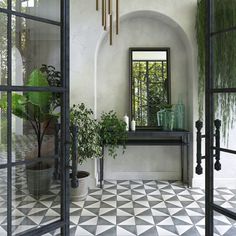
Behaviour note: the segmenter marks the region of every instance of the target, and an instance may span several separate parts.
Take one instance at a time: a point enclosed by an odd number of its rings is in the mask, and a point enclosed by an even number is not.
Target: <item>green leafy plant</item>
[[[41,72],[45,75],[48,82],[49,86],[56,87],[61,87],[62,85],[62,81],[61,72],[56,70],[56,69],[54,66],[50,65],[42,64],[42,66],[40,69]],[[61,98],[59,93],[53,93],[51,97],[51,101],[50,102],[53,110],[60,106]]]
[[[70,124],[78,127],[78,147],[77,145],[78,151],[78,161],[81,165],[85,160],[92,158],[98,157],[101,156],[101,140],[99,134],[99,127],[98,123],[93,117],[93,111],[90,109],[86,108],[84,103],[82,103],[77,105],[73,105],[70,110]]]
[[[15,93],[12,94],[12,113],[18,117],[29,121],[34,131],[37,138],[38,149],[37,156],[39,159],[41,156],[41,149],[44,136],[46,131],[52,120],[57,119],[59,115],[52,112],[50,103],[52,95],[52,92],[44,92],[40,91],[38,92],[26,92],[22,95]],[[36,69],[30,74],[28,82],[25,86],[42,87],[48,87],[49,85],[47,80],[45,76],[41,71]],[[0,108],[6,110],[8,105],[6,95],[0,99]],[[42,124],[46,122],[45,126]]]
[[[123,153],[126,147],[125,142],[127,138],[126,125],[126,123],[122,120],[118,118],[116,112],[112,111],[110,111],[107,113],[103,112],[101,116],[101,120],[99,121],[100,131],[100,135],[102,142],[102,144],[108,147],[108,154],[114,158],[117,156],[117,155],[116,151],[121,143],[123,146]]]
[[[235,65],[236,57],[236,50],[235,46],[236,40],[235,33],[231,32],[217,35],[212,39],[213,49],[213,57],[214,65],[212,69],[213,74],[214,86],[216,88],[231,88],[236,87],[236,69]],[[200,119],[203,119],[205,84],[205,37],[206,21],[205,8],[206,0],[198,0],[197,6],[196,25],[196,35],[198,47],[198,87],[199,109],[199,113]],[[214,95],[215,118],[220,118],[222,121],[222,130],[226,142],[230,130],[236,120],[235,114],[236,110],[236,95],[233,93],[222,94]],[[212,18],[213,26],[212,24],[213,31],[218,31],[235,26],[236,24],[236,0],[228,0],[224,1],[220,0],[216,0],[214,3]]]

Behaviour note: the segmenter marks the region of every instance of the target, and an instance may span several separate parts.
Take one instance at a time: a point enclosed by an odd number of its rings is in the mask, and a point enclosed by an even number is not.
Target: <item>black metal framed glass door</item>
[[[206,0],[206,17],[207,21],[206,28],[206,91],[205,95],[206,99],[205,120],[205,133],[206,141],[205,150],[206,154],[205,157],[206,169],[205,180],[206,202],[206,224],[205,235],[212,236],[216,233],[218,235],[223,235],[228,229],[216,232],[214,223],[223,217],[234,225],[236,218],[236,212],[234,207],[230,204],[228,200],[235,198],[235,194],[226,186],[223,188],[217,188],[217,183],[216,179],[220,172],[224,171],[224,175],[234,169],[233,165],[226,166],[226,163],[236,159],[236,153],[235,142],[232,135],[235,130],[233,127],[235,119],[236,95],[236,79],[234,71],[236,66],[234,45],[232,39],[236,38],[236,22],[233,9],[236,5],[229,5],[229,1]],[[226,15],[224,12],[227,8],[230,9]],[[230,234],[230,227],[227,235],[234,235],[234,233]],[[225,199],[227,199],[227,204],[225,204]],[[226,134],[223,130],[227,130]]]
[[[57,232],[61,235],[69,235],[69,199],[68,195],[69,177],[69,126],[69,0],[0,0],[0,137],[0,236],[23,235],[42,235]]]

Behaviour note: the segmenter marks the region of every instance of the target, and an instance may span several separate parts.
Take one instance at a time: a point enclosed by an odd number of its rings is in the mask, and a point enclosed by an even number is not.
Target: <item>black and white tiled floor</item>
[[[71,210],[71,235],[86,236],[96,235],[105,236],[131,236],[135,235],[150,236],[166,236],[171,235],[194,236],[204,235],[204,191],[200,189],[188,189],[179,182],[155,181],[105,181],[104,190],[96,189],[91,189],[89,195],[85,202],[73,202]],[[219,214],[215,214],[215,235],[236,236],[236,223]],[[217,203],[233,210],[236,205],[236,191],[227,189],[218,189],[214,192]],[[79,208],[77,209],[73,208],[76,204]]]
[[[136,235],[145,236],[167,236],[171,235],[194,236],[204,235],[204,190],[197,188],[193,189],[189,189],[180,182],[156,181],[105,181],[103,190],[96,188],[90,190],[88,195],[85,201],[77,201],[74,199],[71,203],[70,211],[71,229],[70,236],[132,236]],[[35,199],[28,194],[26,182],[24,175],[24,169],[20,168],[15,172],[13,191],[13,230],[14,234],[21,233],[27,230],[33,229],[60,219],[60,200],[59,193],[60,185],[54,183],[48,195],[43,196],[39,199]],[[236,222],[233,221],[221,215],[215,214],[215,236],[236,236]],[[236,208],[236,190],[230,190],[226,188],[215,189],[215,202],[235,212]],[[6,179],[0,175],[0,236],[6,235],[6,196],[5,183]],[[55,235],[60,235],[58,230],[44,236]]]

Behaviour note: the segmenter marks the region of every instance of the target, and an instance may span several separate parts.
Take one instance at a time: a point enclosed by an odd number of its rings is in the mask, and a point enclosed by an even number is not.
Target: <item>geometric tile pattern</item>
[[[143,181],[104,181],[104,185],[103,189],[97,188],[89,190],[89,194],[85,201],[72,201],[70,208],[71,236],[89,236],[93,235],[102,236],[165,236],[171,235],[194,236],[203,236],[205,224],[204,217],[205,206],[204,199],[204,191],[199,188],[190,189],[178,181]],[[14,234],[22,232],[28,229],[38,228],[42,225],[55,221],[60,217],[60,213],[59,184],[54,183],[48,195],[43,196],[39,199],[35,199],[28,194],[24,176],[24,169],[18,168],[15,175],[13,216]],[[236,223],[219,214],[215,214],[215,236],[236,236]],[[236,191],[225,188],[215,189],[215,201],[217,204],[235,211],[236,207]],[[0,177],[0,235],[6,235],[6,207],[6,191],[2,190],[4,179]],[[60,230],[45,235],[48,236],[55,235],[60,236]]]
[[[60,184],[55,182],[52,185],[49,192],[45,195],[37,199],[30,195],[28,191],[25,175],[25,168],[21,167],[17,167],[12,169],[12,184],[13,182],[12,191],[12,230],[14,235],[25,232],[25,231],[34,229],[46,224],[48,224],[60,220]],[[2,236],[6,235],[7,225],[7,188],[6,169],[0,171],[0,235]]]
[[[136,235],[145,236],[165,236],[172,235],[195,236],[204,235],[204,228],[205,224],[204,217],[204,191],[201,189],[189,189],[180,182],[170,181],[105,181],[103,190],[99,189],[91,189],[85,202],[73,202],[71,208],[71,235],[78,235],[121,236],[132,236]],[[236,223],[217,213],[215,219],[215,235],[236,236]],[[235,206],[235,192],[227,189],[217,189],[215,192],[215,198],[219,199],[218,204],[233,209]]]

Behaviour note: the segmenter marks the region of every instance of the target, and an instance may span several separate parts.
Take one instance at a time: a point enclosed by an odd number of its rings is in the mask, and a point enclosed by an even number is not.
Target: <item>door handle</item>
[[[197,165],[195,169],[196,174],[200,175],[203,173],[202,162],[203,158],[204,159],[208,157],[202,156],[202,138],[204,138],[207,136],[203,135],[202,136],[201,130],[203,127],[203,122],[199,120],[197,122],[196,120],[195,126],[197,130]],[[215,136],[215,154],[212,156],[215,157],[215,163],[214,167],[216,171],[220,171],[221,170],[220,155],[220,140],[221,136],[220,134],[221,120],[218,119],[214,121],[215,131],[214,138]]]
[[[201,163],[202,165],[202,159],[203,159],[201,151],[202,149],[202,135],[201,130],[203,127],[203,122],[199,120],[197,122],[196,120],[195,126],[197,129],[197,165],[195,170],[196,174],[201,175],[203,173],[203,169]]]

